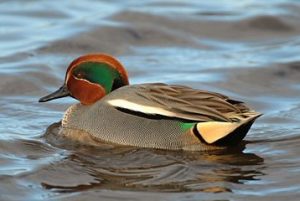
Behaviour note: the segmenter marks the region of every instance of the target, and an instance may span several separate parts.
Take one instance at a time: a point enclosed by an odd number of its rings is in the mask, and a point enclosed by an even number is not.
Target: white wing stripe
[[[116,107],[130,110],[143,113],[150,114],[156,114],[172,117],[176,116],[176,114],[172,112],[165,110],[161,108],[148,106],[142,105],[132,102],[122,99],[115,99],[113,100],[109,100],[108,103],[113,106]]]

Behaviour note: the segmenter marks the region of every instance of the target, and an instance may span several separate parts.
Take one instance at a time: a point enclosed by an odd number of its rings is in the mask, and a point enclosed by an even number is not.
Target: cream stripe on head
[[[115,99],[107,101],[109,104],[115,107],[126,109],[138,112],[156,115],[154,114],[162,115],[170,117],[176,116],[176,114],[174,113],[161,108],[149,106],[139,104],[122,99]]]

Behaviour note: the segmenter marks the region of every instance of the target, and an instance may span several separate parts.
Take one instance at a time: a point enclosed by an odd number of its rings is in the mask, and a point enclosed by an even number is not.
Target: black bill
[[[39,102],[46,102],[51,100],[60,98],[68,96],[70,96],[70,93],[68,89],[67,88],[66,84],[65,84],[56,91],[50,94],[39,99]]]

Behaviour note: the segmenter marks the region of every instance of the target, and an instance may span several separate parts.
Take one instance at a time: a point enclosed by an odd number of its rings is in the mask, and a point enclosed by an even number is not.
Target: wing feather
[[[202,90],[198,90],[179,85],[169,85],[158,83],[152,84],[132,85],[120,88],[111,93],[108,97],[110,103],[114,102],[114,107],[118,107],[135,111],[142,112],[149,114],[157,114],[165,116],[185,119],[193,121],[211,121],[232,122],[236,117],[244,115],[251,110],[240,101],[233,100],[228,97],[221,94]],[[120,100],[120,98],[127,101],[112,101],[117,99]],[[152,111],[148,111],[150,107]],[[124,104],[117,104],[122,103]]]

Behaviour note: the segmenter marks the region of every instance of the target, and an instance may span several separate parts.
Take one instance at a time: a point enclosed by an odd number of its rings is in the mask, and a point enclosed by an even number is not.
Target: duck
[[[196,89],[187,86],[170,84],[158,83],[129,84],[128,74],[121,62],[111,55],[103,53],[94,53],[81,56],[72,61],[67,68],[63,85],[56,91],[39,99],[39,103],[65,97],[71,97],[76,99],[80,102],[72,105],[65,112],[61,121],[59,134],[79,139],[84,143],[90,141],[84,139],[92,139],[98,143],[107,143],[137,147],[172,150],[189,150],[194,151],[207,149],[211,147],[226,147],[238,145],[245,137],[255,120],[262,114],[251,109],[242,101],[235,100],[219,93]]]

